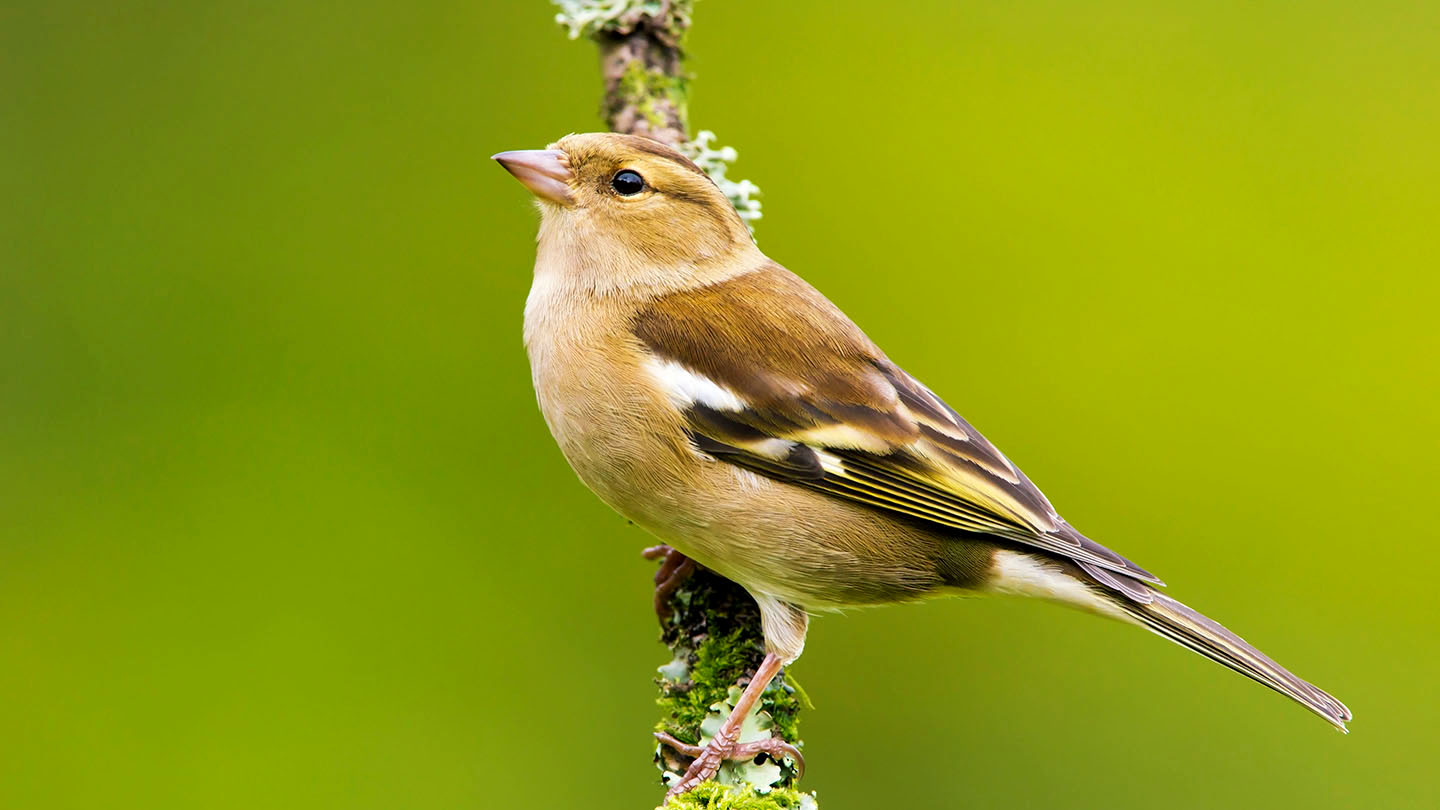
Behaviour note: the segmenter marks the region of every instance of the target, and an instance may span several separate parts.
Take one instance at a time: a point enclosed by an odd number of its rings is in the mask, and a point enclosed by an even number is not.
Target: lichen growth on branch
[[[555,17],[556,22],[566,27],[570,40],[602,33],[628,34],[644,20],[657,21],[667,26],[677,39],[689,25],[693,0],[553,0],[560,10]]]
[[[748,180],[731,180],[725,176],[727,169],[738,157],[737,151],[732,147],[713,148],[712,144],[717,136],[709,130],[702,130],[688,143],[681,146],[681,150],[706,172],[730,201],[754,236],[754,222],[762,217],[759,187]]]

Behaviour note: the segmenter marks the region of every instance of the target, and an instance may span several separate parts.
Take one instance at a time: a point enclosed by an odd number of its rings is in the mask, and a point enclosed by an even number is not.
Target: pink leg
[[[744,720],[752,710],[763,692],[782,668],[781,658],[775,653],[768,652],[732,711],[707,746],[702,749],[693,746],[675,747],[689,756],[694,750],[696,758],[683,776],[667,793],[667,798],[687,792],[714,776],[722,762],[731,759],[752,757],[763,751],[774,756],[771,747],[780,753],[798,755],[798,751],[781,741],[773,741],[774,745],[751,744],[737,745],[737,740]],[[656,734],[666,745],[678,743],[667,735]],[[797,758],[797,764],[804,761]]]

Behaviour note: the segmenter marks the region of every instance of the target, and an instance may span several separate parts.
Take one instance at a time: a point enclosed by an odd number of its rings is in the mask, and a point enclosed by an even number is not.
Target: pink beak
[[[499,153],[491,156],[538,197],[562,205],[569,206],[575,203],[571,188],[575,176],[570,168],[568,156],[560,150],[519,150]]]

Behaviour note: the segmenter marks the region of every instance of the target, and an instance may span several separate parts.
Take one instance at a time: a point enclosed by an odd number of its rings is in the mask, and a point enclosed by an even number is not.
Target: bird
[[[1259,682],[1345,731],[1353,715],[1344,704],[1281,666],[1218,623],[1165,594],[1160,578],[1074,529],[1021,470],[934,392],[902,369],[817,289],[764,254],[724,193],[694,162],[667,144],[632,134],[570,133],[545,149],[501,152],[492,157],[534,194],[540,213],[532,286],[525,303],[523,333],[538,404],[552,436],[575,473],[602,501],[682,555],[745,587],[759,607],[766,655],[722,726],[669,791],[674,796],[712,778],[724,760],[755,756],[754,748],[737,743],[741,722],[776,674],[803,653],[810,615],[853,607],[903,602],[953,594],[1006,594],[1046,599],[1142,627]]]

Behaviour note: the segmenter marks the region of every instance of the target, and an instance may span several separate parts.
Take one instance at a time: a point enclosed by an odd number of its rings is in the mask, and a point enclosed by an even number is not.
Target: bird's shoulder
[[[890,363],[883,353],[844,313],[804,279],[769,260],[754,269],[712,284],[674,292],[654,299],[635,311],[632,330],[647,351],[706,376],[750,401],[778,405],[800,393],[831,395],[850,402],[885,406],[889,387],[883,384],[877,366]]]

